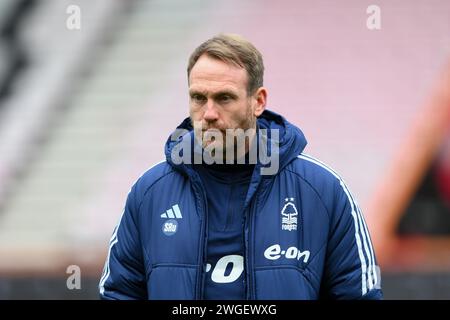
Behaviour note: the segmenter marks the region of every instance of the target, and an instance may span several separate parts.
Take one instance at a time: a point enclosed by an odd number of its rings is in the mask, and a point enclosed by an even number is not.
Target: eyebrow
[[[219,97],[224,95],[228,95],[233,98],[237,98],[238,96],[237,94],[232,91],[228,90],[221,90],[223,91],[219,91],[213,94],[212,97],[215,99]],[[207,92],[205,91],[194,90],[190,90],[189,93],[191,97],[196,94],[204,96],[207,96]]]

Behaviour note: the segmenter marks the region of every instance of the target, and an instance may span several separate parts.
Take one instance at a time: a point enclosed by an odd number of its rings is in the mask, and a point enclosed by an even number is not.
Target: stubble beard
[[[249,150],[256,134],[256,117],[254,116],[250,105],[248,104],[245,118],[240,123],[233,127],[226,125],[219,128],[214,126],[214,123],[210,126],[205,125],[202,122],[201,142],[197,140],[197,143],[201,144],[203,149],[208,148],[211,152],[210,156],[215,157],[216,152],[221,152],[222,156],[222,163],[226,163],[225,159],[229,154],[233,155],[234,160],[244,157]],[[236,137],[236,132],[238,136],[242,131],[246,134],[242,140]],[[226,137],[231,134],[235,137]],[[245,142],[245,146],[241,145]]]

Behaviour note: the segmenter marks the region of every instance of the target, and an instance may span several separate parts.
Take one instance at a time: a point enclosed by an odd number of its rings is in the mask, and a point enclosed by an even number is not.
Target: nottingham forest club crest
[[[282,223],[281,229],[284,230],[288,231],[297,230],[298,216],[298,212],[296,207],[294,203],[294,198],[285,198],[285,203],[281,211]]]

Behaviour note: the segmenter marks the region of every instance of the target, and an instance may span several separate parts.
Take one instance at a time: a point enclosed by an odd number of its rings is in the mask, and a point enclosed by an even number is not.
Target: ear
[[[255,117],[259,117],[263,112],[265,109],[267,98],[267,92],[266,88],[262,87],[258,88],[260,89],[257,89],[253,96],[254,102],[255,100],[254,115]]]

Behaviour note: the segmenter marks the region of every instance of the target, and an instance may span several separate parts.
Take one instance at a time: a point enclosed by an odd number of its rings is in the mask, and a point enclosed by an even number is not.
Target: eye
[[[219,101],[223,103],[224,103],[228,102],[232,100],[231,96],[227,95],[222,95],[219,97]]]
[[[205,97],[199,94],[193,94],[191,97],[192,101],[194,101],[196,103],[201,103],[205,101],[206,99]]]

